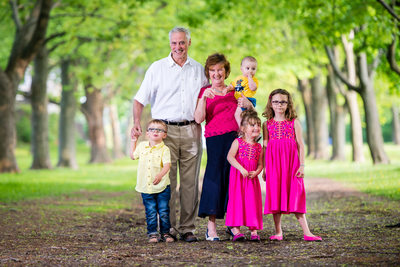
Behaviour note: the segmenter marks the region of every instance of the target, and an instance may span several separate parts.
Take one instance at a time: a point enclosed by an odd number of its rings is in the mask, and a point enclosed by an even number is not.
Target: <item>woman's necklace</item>
[[[221,94],[225,91],[223,90],[225,89],[221,90],[215,88],[212,88],[214,91],[220,94]]]

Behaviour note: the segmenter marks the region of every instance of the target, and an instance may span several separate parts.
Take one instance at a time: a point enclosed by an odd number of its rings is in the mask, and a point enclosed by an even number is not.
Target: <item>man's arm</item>
[[[144,106],[139,102],[136,100],[134,100],[133,110],[134,122],[133,128],[131,130],[131,136],[132,138],[140,136],[142,133],[141,124],[141,117]]]

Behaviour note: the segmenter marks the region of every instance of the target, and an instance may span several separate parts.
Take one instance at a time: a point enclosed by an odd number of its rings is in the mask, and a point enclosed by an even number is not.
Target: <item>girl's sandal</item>
[[[244,235],[245,234],[239,233],[235,234],[233,237],[233,241],[235,242],[240,241],[244,241],[246,239]]]
[[[256,242],[260,242],[261,241],[260,236],[256,234],[257,235],[251,235],[250,241]]]

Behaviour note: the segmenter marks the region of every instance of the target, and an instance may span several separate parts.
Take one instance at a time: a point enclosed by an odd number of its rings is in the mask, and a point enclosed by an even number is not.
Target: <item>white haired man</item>
[[[194,121],[194,116],[198,95],[201,88],[209,83],[205,76],[203,66],[188,56],[188,49],[191,44],[190,32],[186,28],[176,27],[169,32],[169,39],[171,51],[168,57],[156,61],[148,69],[139,90],[134,98],[133,112],[134,116],[134,125],[131,131],[132,138],[142,135],[141,122],[141,116],[144,106],[150,103],[152,118],[164,121],[168,127],[168,135],[164,143],[170,148],[171,156],[171,167],[170,171],[171,191],[170,209],[171,233],[175,237],[179,233],[182,240],[189,242],[198,241],[194,233],[198,207],[198,179],[202,153],[201,136],[201,126]],[[177,196],[177,169],[180,177],[179,200]],[[180,205],[180,216],[178,225],[177,218],[177,200]]]

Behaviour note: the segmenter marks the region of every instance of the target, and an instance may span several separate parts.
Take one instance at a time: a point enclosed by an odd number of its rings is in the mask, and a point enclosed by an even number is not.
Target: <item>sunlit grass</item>
[[[71,170],[67,168],[55,168],[51,170],[30,170],[31,158],[28,146],[19,147],[16,151],[16,155],[21,172],[17,174],[0,174],[0,203],[7,203],[36,198],[66,195],[84,191],[120,192],[133,191],[136,184],[136,175],[137,161],[132,161],[127,157],[108,164],[88,164],[90,151],[86,146],[80,145],[77,152],[78,170]],[[306,159],[306,177],[318,177],[329,178],[340,181],[344,184],[354,187],[361,191],[376,195],[388,197],[392,199],[400,200],[400,148],[392,144],[386,144],[385,149],[391,160],[391,165],[373,165],[368,154],[368,148],[365,146],[366,159],[365,163],[354,163],[349,160],[343,162]],[[92,207],[88,205],[81,205],[82,209],[95,210],[102,209],[100,204]],[[57,151],[54,147],[51,152],[52,162],[55,166],[57,159]],[[206,158],[205,149],[202,161],[202,170],[205,170]],[[104,203],[105,206],[116,207],[121,203]],[[350,147],[347,147],[348,156],[350,159]],[[67,209],[69,204],[65,204]]]
[[[339,161],[315,160],[307,159],[306,169],[307,177],[321,177],[334,179],[353,187],[361,191],[375,195],[384,196],[393,199],[400,200],[400,147],[392,144],[385,144],[385,150],[390,159],[391,163],[387,165],[373,165],[369,155],[369,151],[367,146],[364,147],[366,157],[366,161],[362,163],[356,163],[348,161]],[[348,157],[350,160],[350,146],[347,146]]]
[[[85,147],[79,147],[78,155],[77,159],[79,167],[76,171],[66,168],[56,168],[49,170],[33,170],[29,169],[31,162],[31,156],[27,147],[21,147],[16,150],[16,155],[21,172],[16,174],[0,174],[0,202],[10,202],[41,197],[52,196],[56,196],[82,190],[93,191],[99,190],[109,192],[134,190],[136,183],[136,171],[137,161],[133,161],[128,158],[121,159],[109,164],[88,164],[89,149]],[[56,151],[52,151],[51,156],[54,166],[57,158]]]

